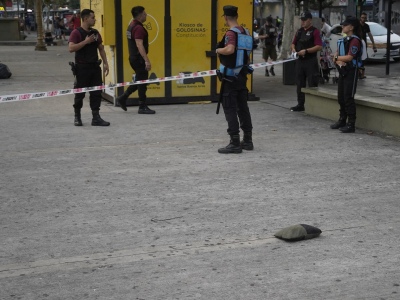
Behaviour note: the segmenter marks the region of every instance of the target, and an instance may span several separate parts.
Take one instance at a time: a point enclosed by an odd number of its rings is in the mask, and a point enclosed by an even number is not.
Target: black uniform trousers
[[[224,112],[228,125],[227,131],[229,135],[236,135],[240,133],[239,127],[245,132],[252,132],[252,123],[251,116],[248,105],[248,90],[246,85],[247,81],[247,76],[243,74],[239,74],[237,77],[227,76],[227,78],[233,82],[225,81],[222,92],[223,98],[222,104]]]
[[[356,92],[358,77],[358,68],[354,67],[347,69],[347,70],[345,75],[339,75],[338,82],[338,102],[340,106],[340,117],[348,118],[348,123],[354,123],[356,119],[356,106],[354,96]]]
[[[82,88],[87,87],[98,86],[102,85],[102,78],[101,69],[98,63],[92,63],[90,64],[76,64],[76,80],[74,88]],[[92,111],[96,111],[100,109],[101,101],[101,97],[102,91],[98,90],[96,91],[90,91],[90,106]],[[80,110],[83,105],[83,100],[85,96],[85,92],[81,93],[76,93],[74,99],[74,108]]]
[[[317,57],[301,58],[296,60],[296,74],[297,96],[298,106],[304,106],[305,102],[305,94],[300,89],[306,87],[307,82],[309,87],[317,87],[319,78],[319,66],[318,62]]]
[[[130,64],[132,68],[135,72],[135,81],[146,80],[148,79],[149,73],[146,69],[145,63],[144,59],[141,57],[137,59],[130,59]],[[147,98],[146,99],[147,84],[140,84],[138,85],[131,85],[127,87],[126,93],[129,95],[133,93],[137,90],[138,90],[139,101],[140,103],[144,103],[145,102]]]

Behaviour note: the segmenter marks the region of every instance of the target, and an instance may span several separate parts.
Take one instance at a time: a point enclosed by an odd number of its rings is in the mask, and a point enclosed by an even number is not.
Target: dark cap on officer
[[[238,16],[238,7],[230,5],[226,5],[228,6],[224,6],[223,9],[224,13],[223,16],[229,16],[234,17]]]
[[[300,18],[303,22],[304,21],[308,19],[312,19],[313,18],[312,14],[308,11],[304,11],[306,12],[301,13]]]
[[[348,25],[352,25],[354,27],[358,26],[359,22],[359,21],[356,17],[350,16],[348,16],[340,25],[344,26]]]

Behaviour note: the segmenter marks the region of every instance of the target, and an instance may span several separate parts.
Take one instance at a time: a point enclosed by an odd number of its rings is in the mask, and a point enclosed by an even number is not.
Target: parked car
[[[373,61],[386,60],[386,54],[387,32],[387,28],[377,23],[373,22],[366,22],[370,27],[371,33],[374,39],[377,50],[376,54],[373,50],[371,42],[367,34],[367,52],[368,56],[367,60]],[[400,36],[392,32],[390,38],[390,58],[395,61],[400,61]],[[342,26],[339,24],[334,24],[331,29],[330,40],[331,38],[330,45],[333,53],[335,53],[337,49],[337,43],[338,39],[342,38]]]

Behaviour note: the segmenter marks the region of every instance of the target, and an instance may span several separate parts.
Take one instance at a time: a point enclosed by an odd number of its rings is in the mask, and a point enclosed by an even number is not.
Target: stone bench
[[[356,127],[368,130],[381,132],[390,135],[400,137],[400,99],[393,97],[387,97],[381,94],[369,95],[363,95],[356,93],[355,98],[357,113]],[[305,113],[327,119],[335,121],[339,118],[339,106],[337,102],[337,85],[336,89],[320,87],[316,88],[303,88],[302,90],[305,94],[306,103],[305,108]]]

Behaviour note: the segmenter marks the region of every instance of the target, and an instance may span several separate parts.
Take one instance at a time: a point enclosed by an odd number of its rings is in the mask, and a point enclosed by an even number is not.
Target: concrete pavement
[[[0,226],[0,299],[289,299],[398,299],[400,291],[399,262],[399,139],[358,130],[353,134],[342,134],[329,128],[330,122],[301,113],[290,112],[288,108],[295,104],[295,87],[282,85],[282,67],[276,67],[277,77],[264,77],[261,68],[254,72],[254,92],[262,100],[249,103],[253,118],[255,150],[236,155],[219,155],[216,149],[228,143],[225,116],[215,114],[216,104],[161,105],[151,107],[157,111],[155,116],[137,115],[137,108],[128,107],[128,112],[103,102],[100,115],[112,125],[103,129],[90,126],[91,113],[86,98],[83,111],[84,127],[73,127],[72,96],[0,104],[1,171],[0,178],[1,199]],[[72,57],[64,46],[52,47],[46,52],[36,52],[29,46],[1,46],[1,51],[13,74],[12,79],[0,81],[0,94],[63,89],[72,85],[72,77],[67,63]],[[288,244],[273,237],[274,233],[284,227],[300,223],[315,225],[323,231],[319,238]],[[383,77],[364,82],[366,87],[388,80]]]

